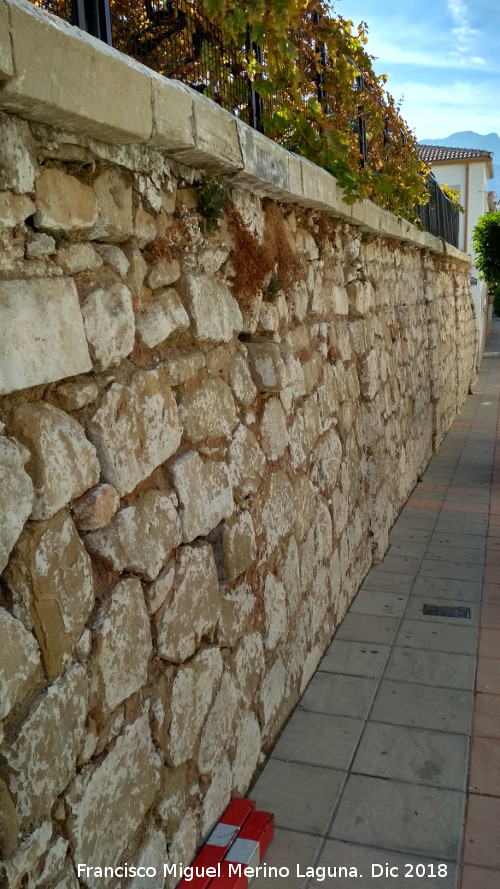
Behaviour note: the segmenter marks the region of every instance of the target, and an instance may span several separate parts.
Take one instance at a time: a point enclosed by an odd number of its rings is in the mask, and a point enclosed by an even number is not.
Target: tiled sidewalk
[[[322,866],[332,868],[325,885],[353,889],[431,889],[459,889],[479,622],[481,626],[474,731],[462,889],[491,889],[500,887],[500,505],[500,443],[494,463],[500,389],[500,323],[496,321],[477,386],[391,531],[389,550],[383,562],[371,570],[250,795],[259,808],[275,812],[277,831],[266,858],[267,864],[283,868],[280,877],[257,877],[252,889],[319,887],[323,884]],[[470,618],[423,615],[423,604],[470,608]]]

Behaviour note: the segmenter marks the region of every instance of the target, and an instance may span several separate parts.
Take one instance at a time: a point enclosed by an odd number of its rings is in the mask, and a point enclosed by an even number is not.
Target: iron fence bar
[[[77,4],[82,4],[84,7],[87,26],[85,30],[105,43],[111,46],[113,42],[112,37],[110,10],[110,5],[109,0],[77,0]]]
[[[262,117],[264,106],[264,102],[249,80],[249,125],[260,132],[264,132]],[[262,48],[252,40],[252,28],[248,25],[247,30],[245,47],[247,54],[252,50],[254,51],[258,64],[263,66],[263,55]]]

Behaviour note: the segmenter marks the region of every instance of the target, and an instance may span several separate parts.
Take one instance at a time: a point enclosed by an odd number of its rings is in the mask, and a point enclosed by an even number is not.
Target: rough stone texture
[[[229,474],[225,464],[210,460],[203,461],[197,452],[190,451],[172,464],[172,474],[180,505],[179,513],[182,529],[182,540],[187,543],[199,536],[205,536],[224,518],[228,517],[233,509],[233,500]]]
[[[76,289],[72,281],[63,279],[44,280],[14,280],[0,281],[0,395],[85,372],[92,369]]]
[[[130,842],[155,796],[159,762],[152,743],[147,715],[143,715],[125,729],[113,748],[94,772],[82,772],[73,783],[68,792],[66,800],[71,812],[69,829],[75,852],[75,862],[101,861],[112,866],[116,865]],[[91,889],[97,889],[103,882],[98,878],[90,877],[83,882]]]
[[[233,741],[233,735],[234,725],[239,706],[239,696],[237,687],[228,673],[223,673],[220,688],[216,696],[206,721],[201,738],[200,746],[197,759],[197,764],[201,773],[207,773],[213,771],[218,762],[223,759],[225,752]]]
[[[168,380],[171,386],[176,386],[189,380],[200,370],[205,366],[206,362],[205,355],[197,350],[192,349],[188,351],[174,350],[168,356],[164,364],[165,369]]]
[[[9,22],[17,73],[2,84],[3,101],[31,117],[29,123],[0,112],[0,189],[4,223],[0,256],[0,395],[0,441],[4,496],[0,538],[4,560],[0,645],[6,657],[0,671],[2,760],[0,834],[7,889],[78,889],[75,863],[188,862],[233,794],[244,795],[259,763],[292,710],[374,558],[384,556],[389,527],[467,396],[471,381],[476,337],[465,256],[366,204],[344,207],[332,178],[260,137],[253,144],[231,118],[184,87],[140,67],[31,4],[10,3]],[[272,304],[265,301],[259,283],[247,274],[230,214],[207,236],[196,212],[198,183],[208,157],[218,169],[239,167],[243,151],[245,170],[231,180],[231,198],[251,236],[274,252],[266,227],[272,213],[293,254],[294,280]],[[74,670],[89,687],[88,706],[78,691],[61,719],[54,703]],[[263,203],[259,175],[287,205]],[[87,889],[118,889],[119,880],[90,878]],[[47,115],[58,115],[59,128],[71,121],[71,133],[47,125]],[[126,122],[126,96],[134,94],[137,108]],[[174,889],[175,878],[150,884],[147,889]],[[359,225],[373,230],[369,243],[361,245]],[[39,50],[34,67],[26,51],[35,39]],[[334,213],[324,220],[317,207],[329,205]],[[152,146],[175,151],[175,163]],[[34,197],[40,232],[31,225]],[[145,889],[145,879],[137,878],[129,889]],[[29,431],[12,441],[18,423]],[[39,498],[30,514],[33,482]],[[0,1],[0,78],[3,63]],[[62,78],[69,68],[83,77]]]
[[[87,233],[96,222],[98,217],[98,206],[95,194],[91,187],[82,183],[75,177],[67,174],[56,168],[49,167],[42,169],[35,183],[35,194],[36,212],[34,218],[35,225],[39,229],[62,231],[68,235]]]
[[[89,382],[68,382],[59,385],[57,392],[58,405],[64,410],[68,412],[74,411],[94,402],[98,395],[99,391],[95,383]]]
[[[198,442],[208,438],[220,438],[231,439],[231,434],[238,422],[233,399],[229,386],[221,380],[210,380],[193,391],[187,393],[179,403],[179,414],[183,423],[185,437],[192,442]]]
[[[258,720],[254,713],[245,713],[239,719],[236,731],[236,751],[232,768],[233,774],[233,787],[237,794],[244,794],[249,786],[257,767],[262,745],[261,735]]]
[[[35,519],[48,519],[70,502],[98,482],[100,471],[95,449],[85,436],[83,428],[68,414],[49,404],[23,404],[14,411],[12,425],[13,434],[30,450],[31,457],[26,467],[34,482],[34,501],[31,517]]]
[[[181,439],[181,427],[175,402],[164,369],[152,371],[138,371],[127,386],[116,383],[111,386],[89,424],[89,436],[96,446],[103,473],[107,481],[114,485],[121,495],[131,491],[159,465],[174,453]]]
[[[286,601],[286,592],[283,584],[276,579],[272,574],[268,574],[266,578],[263,594],[266,622],[265,646],[269,649],[274,649],[278,643],[286,637],[288,627]]]
[[[227,287],[220,280],[205,276],[198,276],[186,275],[182,294],[185,306],[193,324],[193,332],[196,339],[204,341],[219,342],[229,342],[235,333],[239,333],[243,326],[243,318],[237,302],[231,295]]]
[[[220,608],[216,568],[212,548],[206,544],[202,546],[183,547],[179,550],[174,588],[165,605],[158,619],[157,636],[158,653],[163,659],[177,662],[184,661],[194,653],[203,637],[210,638],[213,634],[219,615]]]
[[[8,570],[8,582],[12,589],[21,599],[31,618],[42,655],[42,660],[48,677],[53,680],[62,670],[87,621],[94,603],[94,595],[90,561],[69,514],[62,510],[52,519],[29,526],[23,532],[15,548]]]
[[[234,434],[228,451],[230,479],[235,491],[235,495],[239,501],[244,500],[248,495],[256,492],[260,486],[265,470],[266,463],[264,455],[253,433],[244,426],[240,424]]]
[[[0,489],[2,493],[0,505],[0,574],[8,563],[9,555],[22,530],[24,524],[31,512],[33,503],[33,486],[30,476],[25,472],[21,452],[14,442],[0,435]]]
[[[2,653],[2,661],[0,667],[0,720],[8,716],[13,707],[26,696],[30,689],[35,688],[41,678],[39,649],[32,634],[26,631],[22,623],[2,608],[0,612],[0,649]]]
[[[57,680],[37,702],[20,727],[16,738],[6,749],[5,754],[8,771],[8,786],[14,800],[21,827],[25,829],[32,826],[48,815],[55,799],[68,783],[72,775],[83,736],[87,705],[87,681],[84,669],[79,666],[73,666]]]
[[[261,422],[262,446],[267,457],[272,461],[276,460],[283,455],[288,444],[289,438],[286,423],[286,418],[284,410],[281,403],[278,398],[270,398],[265,404]]]
[[[252,404],[257,394],[257,389],[253,381],[246,358],[242,353],[235,353],[231,361],[229,372],[229,381],[235,397],[239,405],[243,407],[247,407]]]
[[[32,193],[34,186],[36,168],[32,152],[32,146],[29,129],[27,122],[13,116],[0,112],[0,190],[11,190],[18,194]],[[6,21],[5,26],[8,33],[8,25]]]
[[[92,270],[98,268],[103,265],[103,260],[91,244],[83,243],[74,243],[68,247],[60,249],[57,254],[57,263],[63,270],[65,274],[70,275],[86,270]]]
[[[222,533],[222,558],[226,576],[228,581],[234,580],[253,564],[256,554],[255,532],[251,514],[246,510],[224,523]]]
[[[87,535],[85,539],[87,548],[100,556],[118,572],[132,572],[151,581],[156,578],[171,552],[181,542],[181,530],[178,515],[170,497],[165,493],[154,490],[148,490],[138,497],[133,505],[121,509],[104,529],[95,531]]]
[[[174,332],[188,330],[190,322],[189,318],[176,291],[172,288],[166,288],[165,290],[157,291],[152,300],[141,307],[136,317],[136,325],[142,340],[147,347],[153,348],[168,339]]]
[[[92,700],[104,711],[112,711],[131,695],[140,689],[147,679],[148,661],[152,651],[152,644],[149,620],[141,585],[138,579],[131,577],[120,582],[98,612],[93,625],[93,634],[94,642],[91,663],[91,686]]]
[[[154,265],[146,279],[147,286],[154,290],[161,287],[167,287],[179,279],[180,275],[180,265],[178,260],[169,261],[165,259],[161,259]]]
[[[267,342],[253,342],[247,344],[248,353],[252,377],[259,392],[280,391],[288,382],[287,371],[280,347],[277,343]]]
[[[91,356],[97,369],[104,370],[119,363],[130,354],[134,346],[135,330],[135,321],[130,290],[123,284],[115,284],[107,290],[98,289],[91,293],[84,303],[82,308],[85,330]]]
[[[199,733],[209,710],[222,674],[222,659],[218,648],[209,648],[200,652],[186,665],[180,668],[173,683],[170,702],[170,736],[168,754],[173,766],[180,765],[191,757],[197,745]]]
[[[35,209],[34,203],[25,195],[16,195],[8,192],[0,193],[0,227],[12,228],[25,221],[28,217],[34,213]]]
[[[97,208],[97,216],[92,229],[92,237],[105,242],[118,243],[126,240],[133,234],[134,228],[132,214],[132,189],[123,173],[118,168],[110,168],[98,176],[93,183],[94,198]]]
[[[73,504],[72,511],[76,527],[81,531],[94,531],[107,526],[119,508],[119,498],[115,488],[108,484],[101,484]]]

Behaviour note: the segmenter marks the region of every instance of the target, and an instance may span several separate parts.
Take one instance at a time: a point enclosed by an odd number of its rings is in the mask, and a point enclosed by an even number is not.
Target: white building
[[[489,315],[486,283],[479,278],[475,262],[472,238],[473,230],[479,218],[494,207],[492,192],[488,193],[487,180],[493,178],[493,153],[484,150],[438,146],[419,145],[419,153],[422,160],[429,165],[439,184],[445,184],[459,191],[461,203],[465,210],[465,214],[460,214],[459,233],[459,248],[472,256],[471,279],[471,290],[475,307],[478,332],[478,352],[477,359],[479,363],[483,355]]]

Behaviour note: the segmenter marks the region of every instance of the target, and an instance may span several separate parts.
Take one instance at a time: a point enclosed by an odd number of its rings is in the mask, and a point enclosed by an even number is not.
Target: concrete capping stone
[[[32,120],[72,130],[104,141],[119,142],[148,142],[152,133],[152,78],[143,66],[59,18],[35,7],[26,0],[5,0],[9,10],[14,74],[0,89],[0,107]]]
[[[13,65],[11,44],[9,18],[7,5],[4,0],[0,0],[0,82],[12,77],[14,70]]]
[[[140,143],[162,151],[169,157],[196,168],[233,175],[234,183],[261,195],[319,210],[348,221],[365,231],[407,242],[416,247],[471,262],[468,255],[369,201],[348,205],[342,199],[342,192],[334,177],[314,164],[287,151],[184,84],[166,78],[25,0],[0,0],[0,108],[25,118],[87,135],[109,144]]]

